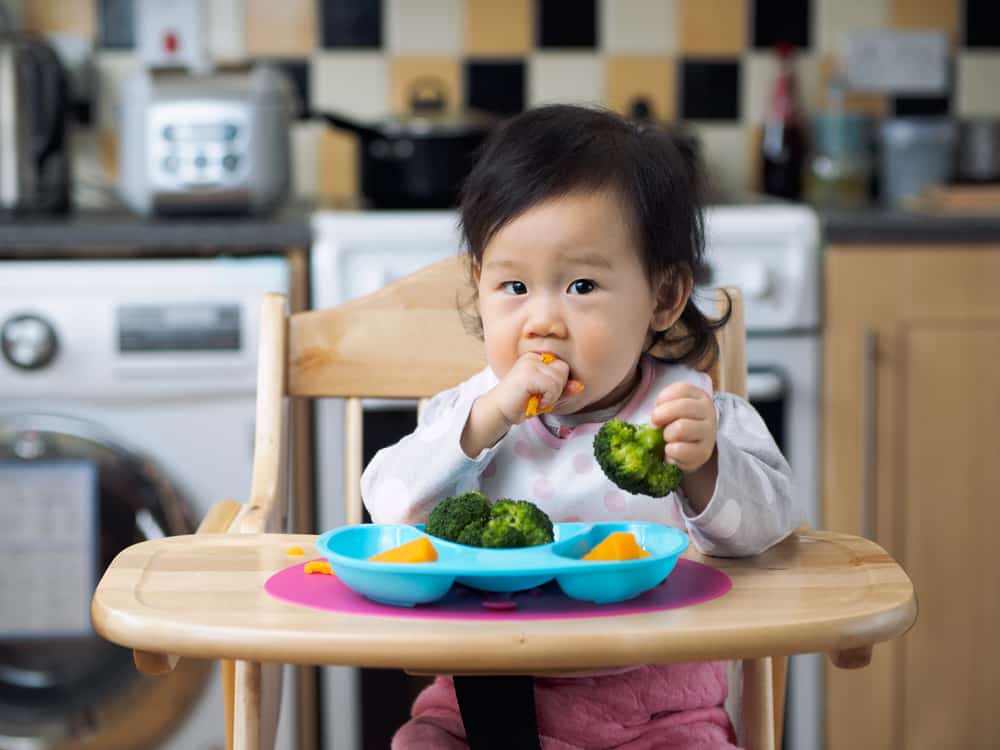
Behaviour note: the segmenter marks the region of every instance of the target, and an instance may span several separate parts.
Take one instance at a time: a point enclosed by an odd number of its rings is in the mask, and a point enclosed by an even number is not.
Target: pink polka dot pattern
[[[594,467],[594,460],[592,455],[582,453],[576,455],[573,460],[573,466],[577,473],[582,474],[588,474]]]
[[[491,478],[496,475],[497,469],[496,461],[495,459],[491,461],[483,472],[482,476],[487,479]]]
[[[521,440],[515,443],[514,452],[521,458],[529,459],[534,457],[534,452],[528,442]]]
[[[550,498],[554,492],[554,488],[551,482],[545,478],[538,478],[533,485],[533,492],[536,497],[544,499]]]
[[[621,512],[625,509],[626,503],[625,494],[618,490],[612,490],[605,494],[603,501],[606,508],[612,512]]]

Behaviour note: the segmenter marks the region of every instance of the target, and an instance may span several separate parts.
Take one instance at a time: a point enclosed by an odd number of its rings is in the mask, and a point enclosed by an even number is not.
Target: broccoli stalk
[[[665,442],[660,428],[649,425],[637,425],[614,418],[605,423],[594,438],[594,455],[606,476],[620,488],[630,493],[658,497],[666,496],[680,485],[683,476],[678,466],[664,462]]]

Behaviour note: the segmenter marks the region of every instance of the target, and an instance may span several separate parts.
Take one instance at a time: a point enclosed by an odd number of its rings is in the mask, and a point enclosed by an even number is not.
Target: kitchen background
[[[709,264],[713,283],[738,285],[746,297],[752,399],[788,455],[811,519],[826,528],[873,538],[904,564],[920,596],[920,621],[904,639],[879,647],[867,670],[823,670],[823,658],[793,658],[785,738],[787,749],[996,747],[1000,657],[995,632],[1000,574],[995,554],[1000,405],[1000,365],[1000,2],[987,0],[205,0],[205,45],[212,64],[271,61],[289,73],[306,111],[335,111],[372,123],[408,108],[411,86],[429,75],[442,82],[448,109],[459,118],[474,108],[504,116],[549,100],[601,103],[623,112],[675,123],[698,136],[721,199],[710,206]],[[372,291],[407,271],[455,251],[453,213],[361,211],[359,138],[301,116],[290,125],[292,166],[243,173],[227,208],[248,209],[246,196],[292,179],[292,199],[271,212],[160,216],[124,208],[123,193],[140,205],[183,199],[187,212],[209,206],[198,185],[155,183],[173,153],[145,159],[177,125],[203,125],[214,140],[232,124],[191,106],[179,113],[167,75],[155,101],[123,97],[125,82],[146,67],[133,27],[141,0],[0,0],[0,25],[40,32],[55,47],[72,75],[72,146],[10,160],[8,135],[23,123],[41,132],[50,100],[42,86],[1,84],[24,98],[14,117],[0,121],[0,176],[0,189],[44,173],[57,189],[70,183],[75,213],[48,212],[31,190],[0,191],[0,467],[16,492],[0,491],[0,571],[0,750],[23,747],[23,737],[88,735],[79,748],[214,750],[221,747],[221,689],[209,666],[186,660],[169,678],[140,679],[126,650],[112,648],[89,629],[89,598],[96,577],[121,547],[152,535],[189,531],[214,500],[242,496],[251,471],[257,309],[266,289],[289,292],[293,309],[330,306]],[[780,79],[775,45],[793,45],[800,107],[814,119],[838,112],[933,126],[981,118],[986,149],[972,161],[984,171],[977,205],[949,211],[843,210],[761,202],[763,137]],[[368,670],[357,680],[345,672],[299,670],[279,748],[384,748],[419,686]],[[323,530],[341,523],[340,405],[328,400],[314,413],[297,403],[295,520],[299,531]],[[945,145],[929,126],[885,169],[858,139],[857,120],[842,115],[831,157],[843,174],[882,182],[936,166],[941,181],[962,177],[939,157],[966,137]],[[106,529],[78,549],[69,595],[52,597],[55,614],[33,620],[23,592],[47,594],[49,523],[79,543],[86,533],[62,525],[65,507],[84,517],[96,505]],[[365,411],[366,454],[410,428],[413,408]],[[284,149],[286,127],[243,150],[211,153],[256,165]],[[126,101],[134,114],[186,116],[157,128],[120,128]],[[176,18],[181,0],[154,0],[141,7],[161,10],[159,30]],[[84,477],[43,470],[49,458],[70,459]],[[245,96],[255,126],[278,114]],[[9,620],[13,611],[25,616],[35,641],[28,644]],[[147,137],[118,161],[122,133]],[[71,178],[47,168],[66,154],[74,161]],[[816,172],[823,162],[806,155],[804,169]],[[95,466],[100,487],[88,491]]]
[[[213,62],[264,58],[281,64],[291,75],[307,108],[334,110],[368,121],[407,109],[407,93],[413,80],[430,75],[442,82],[449,109],[459,112],[472,107],[503,115],[554,100],[599,103],[629,113],[637,96],[645,99],[654,119],[685,122],[699,137],[717,186],[731,193],[760,187],[760,137],[777,71],[774,44],[784,41],[797,47],[796,69],[802,107],[811,114],[826,110],[850,33],[877,30],[935,30],[944,33],[949,48],[945,89],[932,94],[846,91],[843,110],[876,116],[943,114],[965,117],[1000,114],[995,82],[1000,78],[1000,6],[993,0],[503,0],[223,0],[209,1],[208,49]],[[138,65],[133,40],[133,0],[7,0],[4,4],[25,28],[54,36],[66,56],[85,61],[92,46],[92,75],[78,65],[75,76],[83,124],[74,135],[77,181],[96,188],[77,187],[77,201],[98,203],[115,178],[119,91],[123,78]],[[324,205],[348,205],[358,197],[357,137],[304,119],[293,126],[293,193]]]

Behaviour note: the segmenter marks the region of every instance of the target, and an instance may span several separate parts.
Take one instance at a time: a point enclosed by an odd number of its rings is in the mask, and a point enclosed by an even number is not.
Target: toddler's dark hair
[[[529,110],[498,125],[483,145],[481,155],[465,181],[460,196],[461,229],[472,267],[480,267],[486,245],[501,228],[535,205],[572,193],[610,190],[622,200],[648,279],[665,279],[675,291],[684,274],[694,278],[701,265],[704,248],[702,210],[703,180],[694,150],[664,128],[633,123],[608,110],[572,105],[548,105]],[[729,311],[716,321],[706,317],[689,297],[677,326],[657,336],[651,348],[664,362],[711,365],[719,354],[713,331],[727,322]],[[470,327],[481,337],[481,319],[474,315]]]

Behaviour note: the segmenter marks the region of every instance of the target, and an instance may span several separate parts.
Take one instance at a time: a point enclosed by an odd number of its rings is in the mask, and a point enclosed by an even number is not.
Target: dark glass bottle
[[[779,69],[773,89],[771,102],[765,122],[762,143],[762,185],[765,193],[790,200],[801,200],[803,191],[803,177],[807,148],[805,129],[801,120],[797,82],[794,70],[794,51],[791,45],[779,45],[776,49],[779,60]]]

